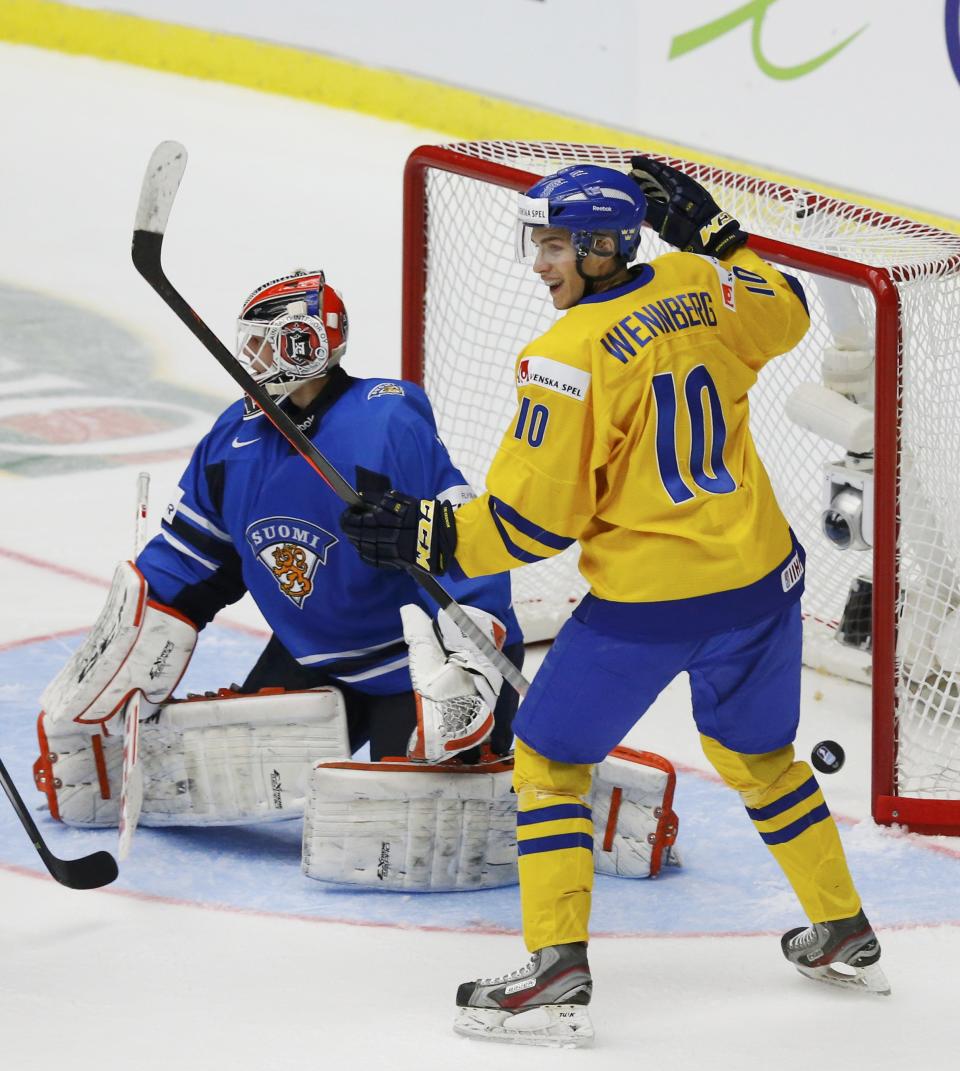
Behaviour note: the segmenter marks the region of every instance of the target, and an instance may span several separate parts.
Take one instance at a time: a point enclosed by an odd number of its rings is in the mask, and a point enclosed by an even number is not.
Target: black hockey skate
[[[785,957],[806,977],[833,985],[884,995],[890,995],[890,985],[878,963],[881,953],[880,944],[862,909],[856,916],[793,929],[782,936],[781,945]]]
[[[580,1047],[592,1044],[594,1033],[587,1009],[593,991],[585,942],[547,946],[534,954],[527,965],[506,975],[463,983],[457,991],[457,1016],[454,1026],[455,1032],[472,1037],[521,1044],[557,1047]]]

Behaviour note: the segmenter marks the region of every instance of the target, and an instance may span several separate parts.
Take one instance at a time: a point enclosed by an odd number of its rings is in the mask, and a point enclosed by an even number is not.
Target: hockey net
[[[797,349],[767,365],[751,395],[751,428],[784,512],[808,552],[804,602],[804,658],[807,663],[870,685],[873,692],[873,812],[878,821],[898,823],[918,832],[960,832],[960,495],[960,236],[806,190],[675,158],[657,157],[695,177],[751,234],[755,251],[800,278],[810,303],[811,328]],[[591,162],[629,170],[629,150],[561,143],[477,142],[422,148],[410,156],[405,183],[404,376],[423,383],[436,409],[441,436],[474,488],[484,487],[484,477],[515,406],[514,362],[520,350],[556,320],[544,286],[514,256],[516,196],[540,176],[572,162]],[[845,461],[845,449],[789,419],[785,404],[801,383],[821,384],[824,351],[864,345],[875,353],[875,393],[857,400],[875,413],[874,457],[858,460],[874,482],[871,549],[841,550],[824,538],[820,519],[829,499],[826,466]],[[585,591],[573,547],[561,556],[513,571],[514,599],[528,642],[552,637]],[[638,259],[651,260],[669,249],[647,228]]]

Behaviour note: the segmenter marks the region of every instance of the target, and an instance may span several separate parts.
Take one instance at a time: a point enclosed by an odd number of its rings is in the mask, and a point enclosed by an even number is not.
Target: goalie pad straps
[[[509,759],[473,766],[433,766],[400,762],[367,763],[343,762],[320,764],[312,771],[304,823],[302,869],[308,877],[333,882],[404,891],[453,891],[499,887],[517,882],[516,802],[511,790],[513,760]]]
[[[121,562],[117,567],[105,605],[86,639],[44,691],[41,700],[48,729],[75,722],[92,728],[108,723],[125,705],[133,690],[141,690],[148,701],[155,704],[163,703],[173,692],[188,664],[196,643],[197,631],[192,623],[172,609],[149,599],[146,580],[132,562]]]
[[[594,866],[597,873],[628,878],[655,877],[664,863],[680,865],[672,847],[678,834],[678,819],[672,808],[676,777],[672,764],[661,756],[620,746],[614,749],[606,759],[596,767],[591,794],[594,828]]]
[[[480,743],[491,734],[494,723],[493,713],[502,684],[502,675],[466,639],[446,612],[439,610],[436,626],[418,605],[410,604],[401,607],[404,636],[409,648],[409,669],[417,706],[417,726],[407,747],[410,760],[436,764]],[[498,648],[502,643],[506,631],[495,617],[476,608],[463,608]]]
[[[264,692],[248,696],[222,690],[217,697],[170,701],[139,725],[139,763],[143,778],[143,800],[140,826],[198,826],[273,821],[302,815],[309,772],[316,761],[350,758],[343,694],[333,688],[299,692]],[[47,794],[53,817],[76,826],[116,826],[118,822],[123,745],[121,736],[100,737],[74,724],[59,725],[40,718],[41,757],[35,770],[38,787]]]

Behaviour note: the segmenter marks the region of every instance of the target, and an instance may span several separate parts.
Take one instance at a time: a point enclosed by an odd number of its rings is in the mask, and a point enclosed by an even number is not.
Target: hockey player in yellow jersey
[[[786,876],[810,922],[782,938],[785,957],[810,978],[878,992],[890,991],[878,963],[880,949],[848,871],[837,829],[809,765],[795,760],[793,745],[799,717],[804,553],[780,510],[750,434],[748,392],[765,363],[795,347],[810,323],[801,284],[751,253],[748,236],[696,181],[663,163],[637,156],[631,175],[592,165],[569,166],[535,184],[519,203],[518,253],[542,280],[562,318],[521,352],[515,367],[518,407],[488,473],[486,493],[458,509],[392,492],[343,514],[343,529],[367,562],[478,576],[541,560],[579,541],[580,568],[591,588],[562,629],[523,701],[515,723],[519,861],[524,937],[533,959],[520,972],[461,985],[457,999],[459,1032],[533,1044],[586,1044],[593,1035],[586,1009],[593,988],[586,955],[592,879],[592,822],[587,800],[591,767],[615,747],[669,682],[684,670],[690,677],[693,711],[705,754],[727,784],[740,793],[749,817]],[[644,216],[666,241],[681,251],[633,266]]]

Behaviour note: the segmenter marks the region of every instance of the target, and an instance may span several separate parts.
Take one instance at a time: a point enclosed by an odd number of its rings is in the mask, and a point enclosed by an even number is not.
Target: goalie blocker
[[[222,690],[216,695],[166,703],[188,665],[198,637],[195,625],[174,610],[149,598],[146,580],[132,562],[118,564],[103,610],[83,643],[43,693],[38,728],[40,755],[33,768],[36,785],[47,797],[52,817],[77,826],[117,826],[119,818],[124,745],[122,712],[138,692],[143,698],[139,735],[143,799],[140,821],[145,825],[203,825],[274,820],[302,815],[307,776],[314,761],[350,757],[343,697],[335,688],[283,693],[277,688],[249,697]]]
[[[308,877],[339,883],[405,891],[452,891],[489,888],[517,883],[516,798],[512,791],[513,760],[508,758],[471,766],[341,762],[319,763],[311,774],[304,826],[302,865]],[[676,776],[671,763],[660,756],[619,746],[595,769],[590,799],[594,820],[594,865],[599,874],[635,878],[656,876],[663,865],[680,865],[674,849],[679,824],[672,807]]]
[[[99,730],[106,736],[120,729],[113,721],[137,689],[150,704],[161,704],[172,694],[189,662],[196,644],[197,630],[192,622],[171,608],[148,598],[147,582],[133,563],[126,560],[117,566],[104,607],[85,640],[43,692],[41,718],[54,732],[67,725],[84,726],[90,731]]]

